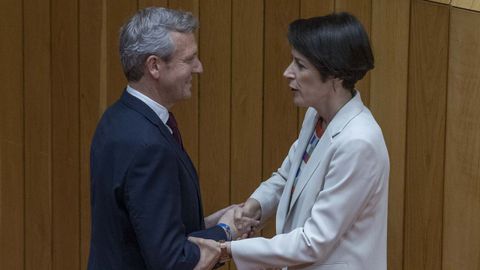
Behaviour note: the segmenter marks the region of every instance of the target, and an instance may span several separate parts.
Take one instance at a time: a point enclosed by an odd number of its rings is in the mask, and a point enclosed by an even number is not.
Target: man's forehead
[[[195,37],[196,36],[192,33],[191,33],[171,32],[170,34],[171,38],[174,43],[176,48],[180,49],[183,48],[192,49],[196,49],[197,46]]]

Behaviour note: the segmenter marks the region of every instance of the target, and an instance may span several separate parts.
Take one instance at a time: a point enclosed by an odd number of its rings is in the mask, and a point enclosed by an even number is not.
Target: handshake
[[[261,212],[260,204],[255,199],[249,198],[246,202],[238,205],[232,205],[220,210],[205,218],[205,223],[207,228],[218,226],[222,227],[226,232],[228,239],[235,240],[244,239],[253,236],[258,227],[260,222]],[[199,261],[194,269],[195,270],[212,269],[216,266],[229,260],[231,256],[230,242],[217,242],[213,240],[193,237],[189,237],[188,240],[199,246],[201,255]]]

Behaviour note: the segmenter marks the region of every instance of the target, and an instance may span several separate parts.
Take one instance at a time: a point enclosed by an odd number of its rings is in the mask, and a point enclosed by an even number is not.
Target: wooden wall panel
[[[200,77],[199,96],[199,173],[205,211],[205,215],[228,205],[230,201],[230,144],[231,76],[231,0],[210,0],[203,1],[200,10],[200,22],[202,26],[199,39],[200,56],[203,60],[204,72]]]
[[[79,64],[78,53],[78,1],[51,0],[51,43],[52,53],[51,58],[52,82],[51,94],[52,108],[52,214],[53,269],[79,269],[80,265],[79,261],[80,217],[80,186],[79,147],[80,143],[79,136],[79,95],[78,68]]]
[[[479,75],[480,65],[480,33],[477,28],[480,23],[480,14],[474,12],[453,8],[451,12],[448,86],[446,155],[445,166],[445,191],[443,261],[443,270],[463,269],[468,270],[480,269],[480,200],[480,122],[478,118],[480,111],[480,79]]]
[[[442,252],[443,195],[446,103],[447,85],[448,47],[449,7],[425,1],[415,0],[412,4],[411,15],[409,64],[407,144],[405,201],[404,260],[404,269],[414,270],[433,269],[441,269]]]
[[[107,56],[107,105],[110,105],[118,99],[125,88],[127,84],[127,81],[122,70],[119,53],[119,34],[120,28],[130,17],[134,15],[138,7],[137,0],[122,0],[110,1],[106,1],[107,12],[106,16],[107,22],[106,36]]]
[[[182,140],[185,148],[197,169],[198,167],[198,151],[199,145],[198,141],[199,133],[199,96],[198,79],[199,75],[194,75],[192,82],[192,95],[190,99],[175,105],[173,111],[176,117],[182,136]],[[169,8],[182,10],[191,12],[191,13],[198,18],[199,10],[199,0],[169,0]],[[200,27],[196,34],[198,44],[198,32],[203,30],[201,24]],[[199,61],[202,61],[201,57]]]
[[[354,0],[356,1],[348,0],[335,0],[335,11],[338,12],[344,11],[353,14],[363,25],[369,36],[371,36],[371,28],[372,6],[372,0]],[[371,72],[368,72],[363,79],[358,82],[354,87],[360,92],[363,103],[367,106],[369,105],[370,97],[370,77]],[[375,50],[374,53],[374,59],[375,57]]]
[[[52,202],[51,198],[52,192],[52,156],[51,131],[52,127],[51,116],[51,42],[50,0],[24,0],[24,60],[25,106],[25,225],[25,270],[48,270],[52,268]]]
[[[118,56],[118,35],[120,26],[139,8],[156,5],[191,11],[200,17],[200,28],[197,34],[200,56],[206,72],[194,77],[192,98],[174,107],[187,150],[199,170],[206,215],[230,203],[241,202],[280,165],[297,136],[305,110],[296,108],[283,73],[291,60],[290,49],[286,36],[288,24],[296,18],[317,16],[333,11],[349,11],[358,17],[370,33],[377,65],[371,75],[357,85],[384,132],[391,160],[389,215],[389,269],[427,270],[476,269],[480,268],[479,199],[480,129],[478,115],[479,63],[479,14],[464,9],[480,10],[479,1],[450,1],[463,10],[452,8],[449,1],[395,0],[294,0],[125,0],[115,1],[5,0],[0,5],[0,33],[9,38],[0,45],[1,73],[5,77],[0,110],[0,269],[85,269],[89,251],[90,229],[90,202],[89,151],[91,138],[99,118],[107,106],[118,99],[126,84]],[[262,234],[269,237],[274,234],[274,217]]]
[[[320,16],[328,14],[334,11],[335,7],[335,0],[326,0],[322,1],[312,0],[300,0],[300,17],[303,18],[308,18],[316,16]]]
[[[390,160],[389,200],[388,257],[389,261],[388,270],[402,270],[403,252],[403,240],[404,186],[406,123],[407,97],[407,70],[409,26],[409,0],[373,0],[372,5],[372,19],[371,38],[376,57],[376,67],[371,74],[370,104],[373,114],[382,128],[389,152]]]
[[[262,108],[263,94],[263,68],[264,42],[263,38],[264,32],[263,18],[264,6],[261,1],[251,0],[233,0],[232,5],[232,58],[231,135],[231,173],[230,177],[231,187],[231,203],[237,203],[245,201],[258,186],[262,179],[262,138],[263,112]]]
[[[80,151],[80,189],[79,193],[80,199],[80,269],[86,269],[88,260],[90,236],[90,146],[95,128],[100,116],[103,111],[106,97],[106,43],[104,38],[106,31],[106,0],[84,0],[79,2],[79,91],[80,99],[79,103],[80,117]],[[103,101],[100,99],[103,95]]]
[[[286,36],[288,28],[288,24],[299,17],[300,7],[299,1],[283,0],[265,0],[265,27],[264,78],[264,90],[263,111],[264,115],[263,134],[263,176],[265,179],[271,176],[272,172],[278,169],[286,156],[290,147],[297,137],[298,114],[296,106],[293,103],[292,94],[284,77],[283,73],[291,61],[291,51]],[[275,234],[275,228],[274,224],[275,216],[273,216],[269,225],[265,228],[264,232],[267,237]]]
[[[457,7],[473,10],[478,11],[480,11],[480,0],[451,0],[451,5]]]
[[[0,44],[0,73],[2,77],[2,97],[0,101],[0,269],[24,269],[24,169],[24,115],[23,46],[23,30],[22,1],[9,0],[0,2],[0,36],[5,37]]]
[[[141,9],[148,7],[154,7],[152,6],[159,7],[168,7],[168,0],[138,0],[138,8]],[[172,0],[173,3],[174,0]]]
[[[435,2],[445,4],[450,4],[451,0],[430,0],[428,1]]]

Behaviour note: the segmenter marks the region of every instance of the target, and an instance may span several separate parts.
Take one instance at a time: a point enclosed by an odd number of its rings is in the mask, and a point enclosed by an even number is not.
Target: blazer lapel
[[[303,191],[308,182],[310,181],[315,170],[322,161],[329,146],[332,142],[335,136],[337,136],[350,121],[362,111],[364,107],[359,93],[357,90],[355,96],[340,109],[330,123],[324,133],[314,150],[309,160],[300,173],[296,187],[291,199],[290,206],[284,220],[287,219],[295,203]],[[307,137],[307,141],[309,140],[311,135],[313,132],[313,127]],[[324,181],[324,179],[318,179],[315,181]],[[319,184],[323,187],[323,182]],[[299,165],[301,160],[299,156]],[[316,122],[311,125],[315,126]],[[303,151],[305,151],[304,147]]]
[[[175,140],[166,126],[155,113],[153,110],[140,100],[135,97],[131,95],[125,90],[120,100],[125,104],[125,105],[138,112],[148,119],[153,125],[157,126],[160,131],[162,135],[166,140],[179,157],[184,166],[188,172],[191,175],[192,183],[193,181],[197,191],[197,194],[200,194],[199,188],[198,177],[195,170],[193,164],[188,156],[178,143]]]
[[[317,113],[312,109],[314,111],[310,115],[306,115],[305,122],[299,135],[298,143],[293,160],[287,181],[285,185],[281,199],[277,208],[277,216],[276,229],[278,233],[283,231],[284,222],[286,219],[289,209],[290,200],[294,179],[301,162],[303,154],[304,153],[311,135],[315,127],[318,117]]]

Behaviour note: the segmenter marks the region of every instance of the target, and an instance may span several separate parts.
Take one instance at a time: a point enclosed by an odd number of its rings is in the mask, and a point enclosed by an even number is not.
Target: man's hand
[[[242,207],[237,206],[229,210],[220,218],[219,223],[225,223],[231,228],[232,232],[232,240],[239,238],[244,238],[249,235],[253,234],[254,228],[259,225],[259,221],[255,218],[249,217],[245,215],[239,214],[235,215],[242,212]]]
[[[208,270],[213,268],[219,259],[220,255],[220,248],[218,243],[212,240],[200,238],[192,237],[188,237],[188,240],[196,244],[200,249],[200,259],[196,266],[195,266],[194,270]]]
[[[229,210],[242,205],[233,204],[216,212],[204,218],[205,225],[207,229],[214,226],[219,223],[220,218]]]

